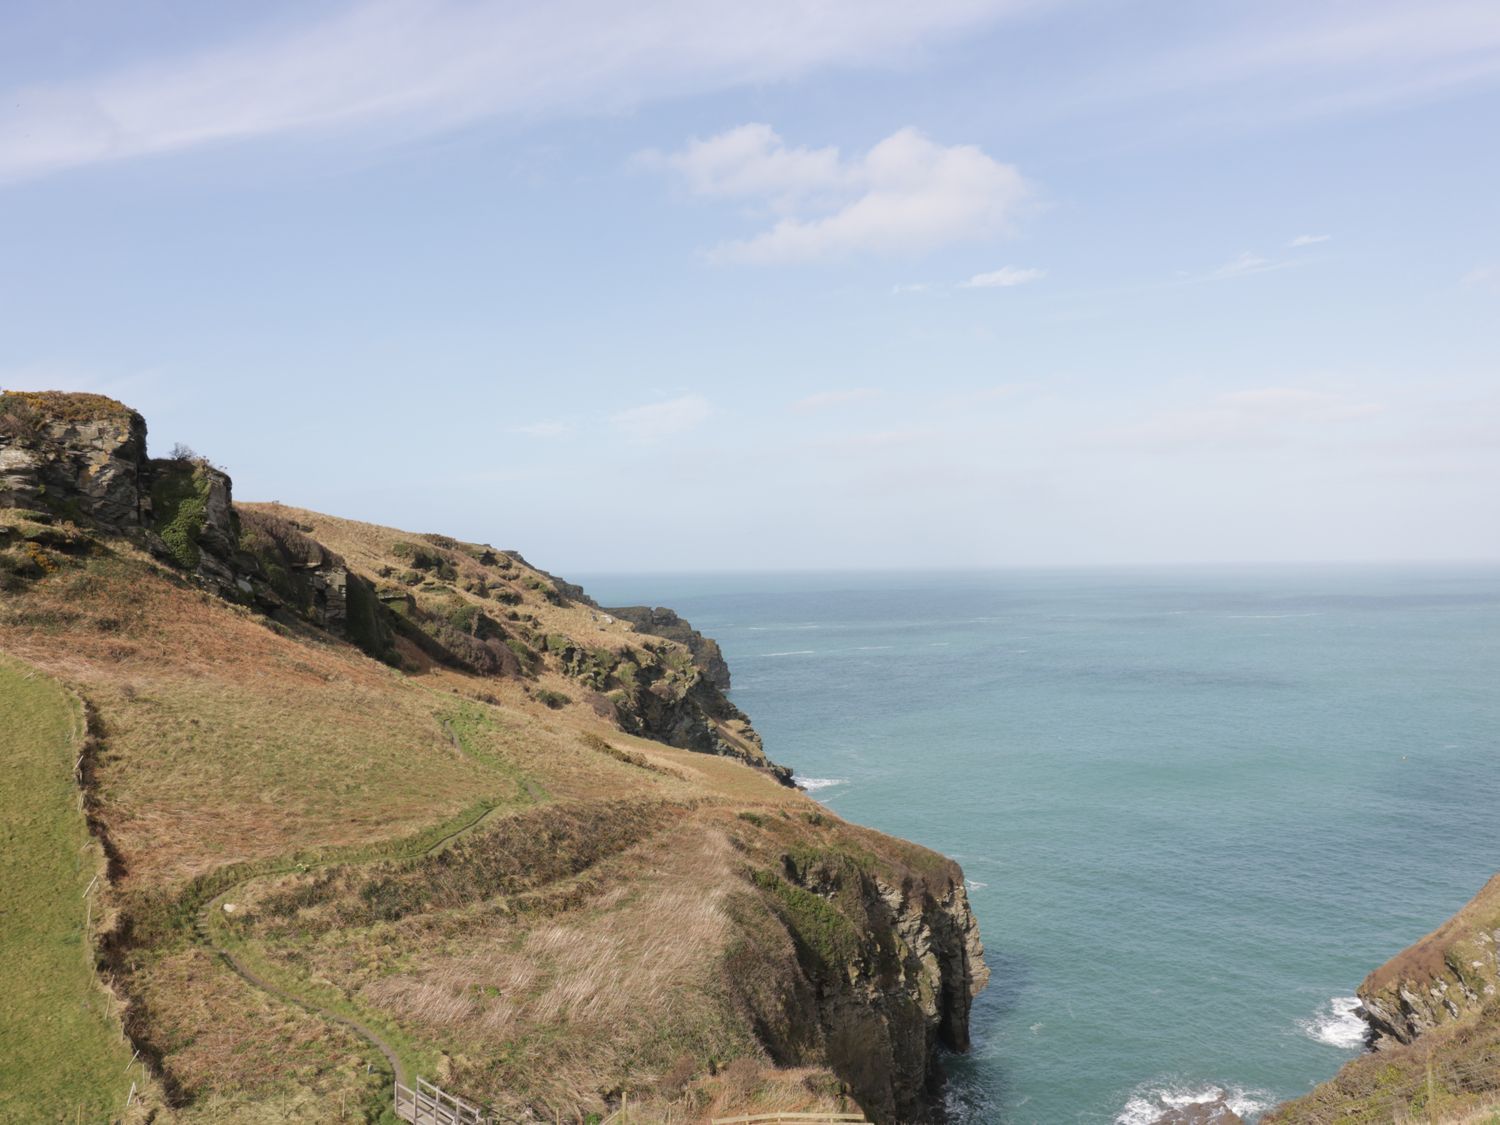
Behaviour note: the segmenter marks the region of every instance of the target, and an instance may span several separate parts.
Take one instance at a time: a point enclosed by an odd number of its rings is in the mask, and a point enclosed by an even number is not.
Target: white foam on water
[[[1166,1112],[1192,1105],[1224,1101],[1234,1113],[1247,1118],[1271,1108],[1276,1098],[1265,1092],[1213,1085],[1200,1085],[1168,1082],[1144,1085],[1136,1089],[1115,1118],[1115,1125],[1155,1125]]]
[[[987,883],[971,879],[966,879],[965,882],[967,887],[971,889],[979,889],[987,887]]]
[[[1346,1050],[1360,1049],[1364,1046],[1368,1030],[1367,1024],[1357,1013],[1361,1003],[1356,996],[1333,997],[1323,1004],[1314,1016],[1297,1022],[1307,1036],[1317,1041]]]
[[[779,657],[805,655],[815,654],[815,650],[792,650],[786,651],[764,653],[760,655],[767,657]]]
[[[848,784],[848,779],[838,778],[827,778],[797,777],[793,779],[798,787],[807,792],[813,792],[836,786]]]
[[[857,651],[867,651],[888,650],[893,648],[895,646],[889,645],[875,645],[871,646],[858,646]]]

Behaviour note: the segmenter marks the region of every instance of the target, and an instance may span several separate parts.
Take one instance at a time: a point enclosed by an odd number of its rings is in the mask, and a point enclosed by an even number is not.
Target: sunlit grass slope
[[[132,1080],[126,1069],[132,1055],[112,1014],[110,998],[96,982],[84,939],[89,884],[103,864],[97,849],[91,845],[72,772],[84,727],[80,709],[55,682],[9,659],[0,660],[0,913],[0,1121],[98,1121],[122,1109]]]

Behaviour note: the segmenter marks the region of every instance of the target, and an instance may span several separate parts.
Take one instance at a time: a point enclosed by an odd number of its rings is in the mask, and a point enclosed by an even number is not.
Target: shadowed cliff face
[[[796,1066],[824,1058],[874,1121],[927,1121],[942,1077],[936,1049],[968,1050],[971,999],[989,982],[977,926],[969,907],[960,869],[949,861],[927,862],[913,852],[921,867],[894,867],[878,862],[855,842],[830,842],[828,846],[795,848],[779,855],[776,865],[754,871],[754,880],[779,927],[745,952],[733,975],[743,1005],[776,1062]]]

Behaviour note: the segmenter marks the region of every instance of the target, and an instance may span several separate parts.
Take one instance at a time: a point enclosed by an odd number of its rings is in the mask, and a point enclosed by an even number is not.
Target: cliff
[[[602,609],[581,589],[492,546],[368,525],[282,505],[235,504],[228,473],[193,454],[151,459],[140,415],[97,395],[0,394],[0,651],[68,684],[88,705],[91,735],[76,765],[91,826],[110,863],[87,908],[98,972],[118,998],[121,1024],[146,1067],[144,1113],[158,1121],[335,1120],[348,1112],[379,1116],[392,1072],[433,1077],[511,1120],[575,1119],[626,1103],[644,1120],[690,1120],[760,1109],[864,1109],[876,1122],[919,1121],[932,1114],[940,1048],[967,1048],[969,1005],[988,977],[959,867],[927,850],[845,823],[794,789],[726,693],[730,677],[717,646],[668,609]]]
[[[1336,1077],[1307,1096],[1278,1108],[1266,1121],[1315,1122],[1414,1119],[1437,1121],[1466,1120],[1470,1114],[1500,1107],[1500,876],[1495,877],[1463,908],[1440,927],[1371,973],[1357,990],[1375,1050],[1345,1065]]]

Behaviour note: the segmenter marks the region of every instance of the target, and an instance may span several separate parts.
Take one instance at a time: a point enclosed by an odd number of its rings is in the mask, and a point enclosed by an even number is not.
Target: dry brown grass
[[[879,858],[892,879],[945,879],[952,867],[932,854],[844,824],[810,800],[737,761],[675,749],[621,733],[581,702],[556,712],[527,696],[530,685],[437,667],[404,676],[339,642],[278,628],[187,586],[124,547],[118,555],[59,570],[0,606],[0,645],[59,675],[93,701],[102,720],[105,751],[97,771],[103,819],[125,863],[124,898],[176,895],[188,879],[232,863],[405,839],[488,797],[505,807],[473,837],[444,850],[442,860],[367,865],[332,876],[337,900],[313,904],[290,921],[248,924],[242,935],[257,964],[389,1022],[429,1058],[445,1057],[456,1088],[514,1112],[606,1111],[626,1092],[638,1120],[697,1122],[718,1111],[844,1108],[827,1070],[776,1071],[753,1036],[723,973],[728,950],[744,933],[731,901],[750,892],[744,873],[796,845],[839,847]],[[335,1120],[362,1095],[365,1052],[343,1030],[254,990],[178,932],[151,949],[127,949],[126,978],[183,1105],[181,1120]],[[640,832],[556,866],[506,831],[579,815],[579,837],[614,838],[621,809],[656,809]],[[555,606],[523,581],[532,572],[514,563],[525,610],[547,630],[599,647],[636,643],[625,623],[603,624],[585,607]],[[279,507],[359,570],[381,565],[402,533]],[[336,912],[359,896],[379,871],[397,884],[420,869],[432,894],[392,893],[414,909],[375,916]],[[271,898],[305,886],[318,875],[278,875],[235,889],[248,917]],[[573,682],[544,675],[539,684],[578,693]]]
[[[155,1039],[168,1046],[166,1078],[177,1099],[200,1107],[227,1099],[242,1105],[253,1103],[307,1102],[310,1094],[323,1106],[342,1103],[362,1108],[370,1092],[365,1073],[368,1053],[362,1043],[344,1029],[266,995],[240,979],[207,950],[192,947],[159,959],[136,983],[143,1009],[140,1016],[151,1024]]]

